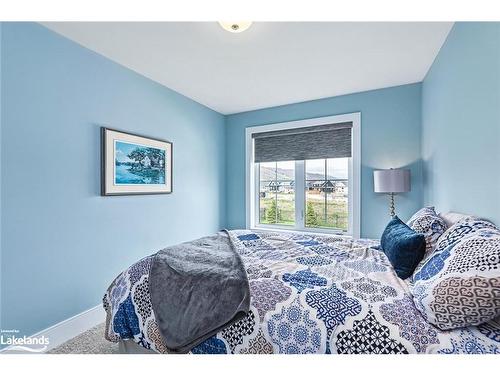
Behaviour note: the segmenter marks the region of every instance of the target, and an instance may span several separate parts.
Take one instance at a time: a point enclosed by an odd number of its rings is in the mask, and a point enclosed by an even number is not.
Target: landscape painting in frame
[[[160,194],[172,192],[172,143],[166,141],[123,132],[102,127],[101,131],[102,135],[102,195]]]

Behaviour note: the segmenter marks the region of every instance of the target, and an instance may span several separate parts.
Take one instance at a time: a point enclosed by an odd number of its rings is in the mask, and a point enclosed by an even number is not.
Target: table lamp
[[[393,218],[395,215],[395,211],[394,194],[399,193],[408,192],[411,190],[410,181],[410,170],[406,169],[392,169],[381,170],[374,170],[374,192],[379,193],[385,193],[390,195],[390,214]]]

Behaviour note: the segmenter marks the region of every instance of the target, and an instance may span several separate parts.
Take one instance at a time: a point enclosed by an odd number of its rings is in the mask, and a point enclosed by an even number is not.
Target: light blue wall
[[[452,210],[482,216],[500,224],[500,23],[456,23],[423,82],[422,117],[423,124],[422,145],[422,154],[424,162],[424,201],[428,204],[436,205],[439,210],[445,211]]]
[[[397,213],[405,220],[420,207],[422,202],[420,146],[421,118],[421,84],[407,85],[294,104],[226,116],[226,135],[227,139],[226,154],[227,200],[227,223],[230,228],[241,228],[245,226],[245,127],[353,112],[361,112],[362,132],[361,233],[363,237],[379,238],[388,220],[388,201],[386,196],[373,193],[373,181],[372,172],[373,168],[410,167],[412,175],[412,192],[397,196]]]
[[[224,117],[217,113],[135,73],[36,24],[4,23],[2,37],[2,122],[1,126],[2,278],[2,329],[20,329],[22,334],[30,334],[99,304],[105,290],[117,273],[140,258],[168,245],[210,234],[224,226],[225,136]],[[100,124],[169,140],[174,143],[174,194],[119,197],[100,197]]]

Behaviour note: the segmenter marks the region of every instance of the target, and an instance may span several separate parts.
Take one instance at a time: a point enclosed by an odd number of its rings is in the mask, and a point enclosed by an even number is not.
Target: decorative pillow
[[[428,321],[443,330],[482,324],[500,315],[500,229],[489,227],[475,230],[459,237],[455,230],[454,240],[446,240],[449,245],[443,249],[435,251],[414,274],[411,290],[415,304]],[[469,229],[481,224],[477,220],[467,223],[462,223],[462,228],[467,224]]]
[[[480,229],[487,228],[495,229],[497,227],[490,222],[473,216],[467,216],[458,221],[446,230],[439,238],[433,251],[429,254],[424,259],[417,267],[414,274],[418,273],[430,256],[442,251],[449,246],[455,244],[465,236],[475,232]]]
[[[449,228],[446,231],[438,240],[435,248],[435,252],[441,251],[460,240],[465,236],[483,228],[498,229],[494,224],[486,220],[482,219],[473,216],[469,216],[461,220],[460,220]]]
[[[472,217],[474,216],[451,211],[447,211],[449,212],[442,212],[438,214],[445,223],[448,228],[450,227],[459,221],[465,219],[463,218]]]
[[[440,236],[446,231],[447,227],[444,221],[435,211],[434,207],[424,207],[414,214],[406,224],[416,232],[425,235],[426,247],[424,259],[430,255],[435,247]]]
[[[405,279],[411,276],[416,267],[423,257],[425,250],[425,239],[423,235],[417,233],[409,227],[396,216],[388,223],[381,238],[381,248],[391,263],[396,273],[401,279]]]

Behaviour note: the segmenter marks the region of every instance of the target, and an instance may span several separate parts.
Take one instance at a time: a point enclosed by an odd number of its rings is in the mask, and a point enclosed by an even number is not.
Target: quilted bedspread
[[[229,231],[234,245],[241,256],[248,275],[251,295],[251,306],[249,314],[192,349],[194,354],[267,353],[491,353],[500,354],[500,321],[491,321],[480,326],[448,331],[441,331],[427,322],[415,307],[406,282],[398,278],[385,255],[372,247],[378,243],[370,240],[356,240],[341,236],[316,236],[290,232],[256,232],[245,230]],[[130,339],[145,348],[165,354],[166,348],[159,331],[151,305],[148,279],[153,256],[149,256],[132,265],[115,279],[102,300],[107,313],[106,338],[111,341]]]

